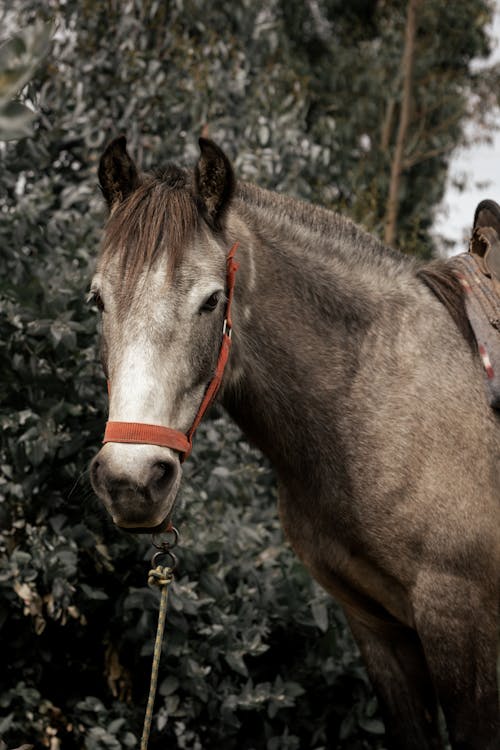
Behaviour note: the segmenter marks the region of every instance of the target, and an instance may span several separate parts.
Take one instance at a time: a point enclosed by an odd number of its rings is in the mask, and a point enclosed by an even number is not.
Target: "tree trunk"
[[[404,152],[411,112],[412,92],[412,82],[418,7],[422,0],[409,0],[408,5],[405,35],[405,42],[401,66],[402,70],[402,80],[403,88],[396,142],[392,159],[389,192],[386,213],[384,233],[384,240],[389,245],[394,245],[397,231],[397,223],[399,208],[401,178],[404,166]]]
[[[388,151],[390,143],[392,130],[396,100],[392,97],[388,100],[381,135],[380,147],[383,152]]]

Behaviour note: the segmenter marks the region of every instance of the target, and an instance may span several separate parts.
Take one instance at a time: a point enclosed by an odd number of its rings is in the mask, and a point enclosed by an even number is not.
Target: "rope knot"
[[[155,568],[150,570],[148,574],[148,585],[153,586],[157,586],[161,587],[168,586],[172,582],[173,578],[173,571],[170,567],[166,566],[158,566]]]

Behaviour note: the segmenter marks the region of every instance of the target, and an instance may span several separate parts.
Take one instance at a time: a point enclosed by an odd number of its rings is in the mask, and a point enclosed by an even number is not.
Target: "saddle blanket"
[[[495,409],[500,409],[500,298],[496,291],[495,280],[485,275],[480,262],[475,255],[469,252],[453,257],[452,262],[456,269],[456,274],[465,292],[466,312],[475,337],[484,368],[486,384],[490,406]]]

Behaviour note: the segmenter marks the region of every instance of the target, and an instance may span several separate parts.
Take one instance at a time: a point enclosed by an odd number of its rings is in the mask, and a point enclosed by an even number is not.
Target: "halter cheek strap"
[[[232,325],[231,308],[234,291],[235,277],[239,264],[234,261],[234,256],[239,243],[237,241],[232,247],[227,257],[226,266],[226,275],[227,297],[221,344],[215,373],[208,386],[192,425],[186,433],[165,426],[144,423],[107,421],[103,443],[114,442],[156,445],[173,449],[180,453],[181,463],[190,455],[194,434],[205,414],[217,395],[228,359],[231,346]]]

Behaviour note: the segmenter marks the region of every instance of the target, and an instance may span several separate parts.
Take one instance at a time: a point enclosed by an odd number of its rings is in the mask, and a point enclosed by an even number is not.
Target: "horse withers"
[[[103,153],[98,175],[110,210],[91,294],[102,311],[102,360],[110,385],[110,421],[165,428],[181,437],[190,431],[218,362],[228,295],[227,255],[236,242],[239,268],[234,288],[232,350],[222,380],[220,400],[245,433],[272,460],[279,482],[279,513],[286,536],[309,571],[343,607],[376,690],[385,719],[388,742],[394,750],[437,750],[444,747],[438,728],[438,704],[443,709],[453,750],[498,750],[500,743],[497,673],[500,549],[500,422],[485,398],[482,367],[464,311],[463,292],[451,266],[440,263],[424,266],[386,247],[348,220],[332,212],[235,180],[228,158],[212,141],[200,139],[200,158],[193,172],[170,166],[153,174],[140,174],[119,137]],[[142,442],[135,432],[131,442],[107,441],[90,467],[93,486],[118,526],[131,529],[162,529],[169,521],[181,478],[181,448],[163,440]]]

